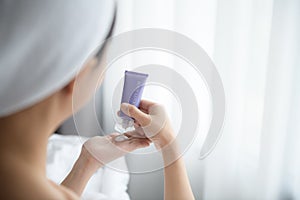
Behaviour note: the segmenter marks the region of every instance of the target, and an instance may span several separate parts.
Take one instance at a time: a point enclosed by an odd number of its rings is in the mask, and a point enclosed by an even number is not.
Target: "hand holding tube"
[[[155,144],[156,148],[160,149],[162,153],[165,167],[164,172],[164,180],[165,184],[164,188],[165,200],[184,199],[194,200],[195,199],[191,188],[184,164],[183,160],[180,156],[180,152],[176,144],[174,133],[169,120],[163,106],[146,100],[142,100],[138,108],[133,105],[129,104],[122,104],[121,109],[125,114],[131,117],[135,120],[135,130],[124,134],[130,138],[143,137],[147,137]]]
[[[163,106],[159,104],[145,100],[142,100],[138,108],[133,105],[125,103],[122,104],[121,107],[122,112],[131,117],[134,118],[135,122],[134,126],[136,130],[129,132],[125,133],[126,136],[131,137],[146,137],[150,139],[159,149],[170,143],[174,138],[174,132],[171,126],[170,122]]]

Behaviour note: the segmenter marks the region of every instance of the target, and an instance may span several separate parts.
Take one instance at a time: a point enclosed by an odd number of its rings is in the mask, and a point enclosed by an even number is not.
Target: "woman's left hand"
[[[145,138],[129,138],[122,141],[116,141],[115,138],[121,135],[117,133],[112,133],[112,134],[105,136],[98,136],[91,138],[85,142],[82,148],[81,156],[85,157],[86,158],[91,162],[100,167],[116,159],[125,155],[125,154],[140,148],[143,148],[149,146],[151,142],[149,139]]]
[[[90,177],[94,174],[97,169],[110,162],[126,154],[127,153],[139,148],[143,148],[149,146],[150,140],[146,138],[129,138],[125,140],[119,141],[114,140],[116,137],[121,136],[117,133],[113,133],[106,136],[98,136],[88,139],[83,145],[81,153],[79,157],[75,163],[71,171],[65,179],[61,184],[68,188],[72,190],[80,196],[82,193]]]

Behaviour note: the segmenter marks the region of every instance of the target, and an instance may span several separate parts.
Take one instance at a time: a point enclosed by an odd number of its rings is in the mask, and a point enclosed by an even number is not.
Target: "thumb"
[[[123,112],[130,117],[134,118],[142,127],[147,125],[150,124],[151,120],[151,119],[150,115],[147,114],[138,109],[136,106],[126,103],[122,103],[121,106],[121,111]]]

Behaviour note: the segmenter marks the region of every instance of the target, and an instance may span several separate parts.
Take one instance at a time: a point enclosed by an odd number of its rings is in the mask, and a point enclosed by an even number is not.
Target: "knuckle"
[[[131,105],[129,105],[128,108],[128,112],[130,115],[134,114],[134,107]]]
[[[149,115],[145,115],[145,117],[141,123],[141,126],[146,126],[150,124],[152,120],[151,116]]]

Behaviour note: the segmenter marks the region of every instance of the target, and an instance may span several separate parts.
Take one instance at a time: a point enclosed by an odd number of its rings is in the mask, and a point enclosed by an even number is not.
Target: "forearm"
[[[165,169],[164,168],[165,190],[165,200],[193,200],[194,198],[186,171],[183,161],[180,157],[180,154],[175,141],[175,135],[170,122],[164,109],[161,105],[148,101],[142,100],[139,106],[139,109],[133,105],[124,103],[121,106],[121,110],[127,115],[135,119],[136,132],[129,134],[129,135],[133,136],[137,134],[141,136],[145,136],[149,138],[155,145],[158,150],[161,150],[163,157]]]
[[[62,185],[70,189],[76,193],[77,195],[81,196],[82,193],[87,183],[91,177],[101,165],[96,161],[92,159],[94,158],[87,157],[84,151],[86,151],[87,150],[83,149],[79,157],[75,163],[71,171],[63,181],[61,184]]]
[[[180,200],[184,199],[187,200],[193,200],[194,196],[190,185],[186,170],[184,163],[183,158],[179,158],[180,156],[180,152],[177,147],[176,142],[173,142],[172,144],[162,149],[162,153],[165,166],[166,166],[164,170],[164,180],[165,200]]]

